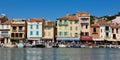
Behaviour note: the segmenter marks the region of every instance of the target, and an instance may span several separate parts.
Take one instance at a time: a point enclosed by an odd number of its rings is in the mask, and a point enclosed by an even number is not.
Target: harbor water
[[[104,48],[0,48],[0,60],[120,60],[120,49]]]

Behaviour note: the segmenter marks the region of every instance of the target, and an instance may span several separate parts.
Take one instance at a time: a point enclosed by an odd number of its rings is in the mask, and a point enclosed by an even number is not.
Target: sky
[[[47,20],[51,20],[55,21],[58,17],[65,16],[67,12],[70,14],[74,14],[79,11],[80,12],[89,12],[91,16],[92,15],[97,16],[111,15],[118,14],[116,13],[120,12],[120,0],[0,0],[0,14],[4,14],[2,13],[6,14],[9,19],[14,18],[27,18],[25,19],[32,18],[43,18],[43,17]]]

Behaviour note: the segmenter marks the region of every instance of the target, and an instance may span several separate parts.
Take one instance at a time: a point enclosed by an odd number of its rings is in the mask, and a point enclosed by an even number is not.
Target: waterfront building
[[[96,22],[100,25],[100,38],[106,41],[112,41],[111,34],[111,25],[110,27],[111,23],[109,23],[105,20],[101,19]]]
[[[49,20],[50,21],[45,21],[44,26],[44,35],[42,39],[43,41],[47,41],[54,42],[55,41],[56,31],[56,23]]]
[[[87,12],[77,12],[76,14],[79,20],[79,26],[80,36],[80,40],[83,41],[92,41],[93,40],[91,36],[90,35],[90,14]]]
[[[15,17],[13,20],[12,18],[10,33],[11,31],[10,40],[11,38],[11,42],[17,42],[17,43],[21,41],[25,41],[26,37],[26,20],[21,18],[17,18],[17,20]]]
[[[9,39],[10,35],[10,26],[11,20],[7,20],[9,19],[5,16],[7,15],[3,15],[1,16],[0,17],[0,43],[6,43],[4,44],[10,43],[10,37]]]
[[[111,37],[113,41],[120,41],[120,24],[115,24],[115,23],[111,25],[111,30],[112,28],[111,33]]]
[[[27,22],[27,41],[31,42],[31,43],[39,41],[42,41],[42,39],[44,32],[43,25],[44,27],[44,19],[42,18],[30,18]]]
[[[56,40],[59,41],[80,41],[80,37],[79,24],[79,20],[76,15],[77,14],[73,14],[69,15],[67,12],[66,16],[61,17],[57,18],[57,36]]]
[[[95,41],[100,41],[104,40],[100,38],[100,25],[96,23],[95,24],[91,24],[90,29],[90,36],[94,38],[92,39]]]
[[[112,23],[120,23],[120,16],[116,16],[116,18],[112,20]]]

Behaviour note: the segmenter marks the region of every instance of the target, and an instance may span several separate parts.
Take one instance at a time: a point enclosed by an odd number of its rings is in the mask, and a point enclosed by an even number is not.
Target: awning
[[[60,41],[80,41],[80,39],[78,38],[58,38],[55,40]]]
[[[92,37],[88,36],[81,36],[80,39],[82,41],[93,41]]]
[[[0,42],[2,40],[4,40],[4,38],[0,38]]]
[[[104,41],[104,39],[95,39],[93,38],[94,41]]]
[[[117,41],[119,40],[113,39],[105,39],[108,41]]]
[[[34,37],[32,38],[33,37],[26,39],[28,40],[41,40],[41,38]]]

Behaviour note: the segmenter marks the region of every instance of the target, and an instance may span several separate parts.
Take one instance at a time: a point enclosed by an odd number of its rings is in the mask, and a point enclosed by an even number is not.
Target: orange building
[[[100,25],[98,24],[92,24],[90,27],[90,36],[94,37],[93,38],[93,40],[100,39]]]

